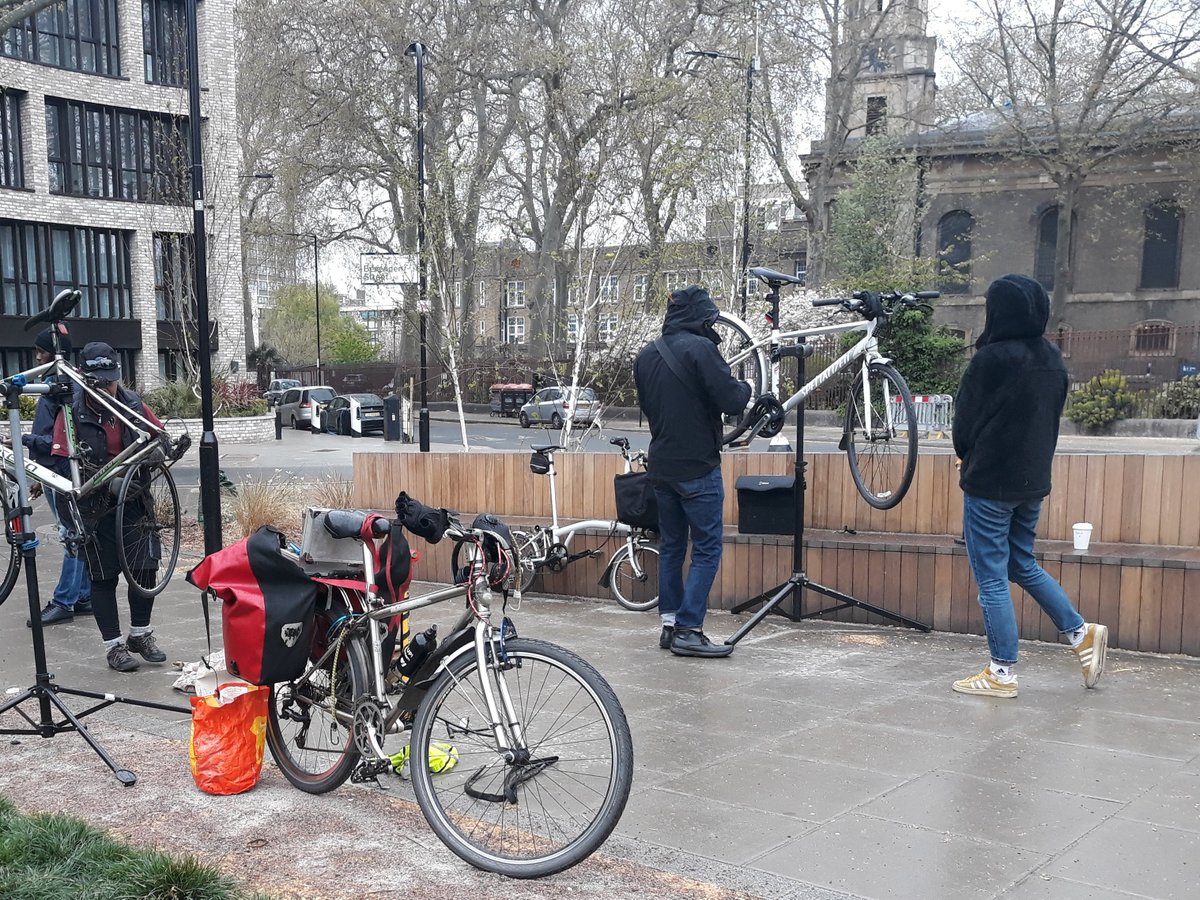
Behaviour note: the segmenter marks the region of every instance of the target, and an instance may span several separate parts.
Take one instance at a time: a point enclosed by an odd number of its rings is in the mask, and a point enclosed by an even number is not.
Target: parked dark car
[[[296,379],[285,378],[283,379],[275,379],[271,381],[268,388],[262,395],[267,402],[268,409],[272,408],[279,403],[282,396],[289,388],[300,388],[301,382]]]
[[[379,396],[369,393],[340,394],[325,406],[321,417],[326,431],[341,435],[359,435],[371,432],[383,433],[385,420],[383,400]]]

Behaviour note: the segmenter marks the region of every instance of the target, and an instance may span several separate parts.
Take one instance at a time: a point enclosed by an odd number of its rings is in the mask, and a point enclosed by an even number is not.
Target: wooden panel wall
[[[1200,546],[1200,456],[1060,455],[1054,461],[1053,490],[1044,507],[1039,537],[1049,540],[1071,540],[1072,523],[1085,520],[1094,524],[1093,542]],[[357,453],[354,457],[354,503],[368,508],[390,509],[400,489],[427,503],[470,512],[487,510],[502,516],[549,517],[549,479],[530,473],[527,453]],[[812,528],[917,534],[960,534],[962,498],[951,456],[921,456],[911,492],[894,510],[873,510],[857,495],[843,454],[814,454],[808,458],[806,524]],[[606,518],[615,515],[611,478],[622,469],[617,453],[563,454],[557,456],[560,517],[567,519]],[[744,474],[792,474],[791,454],[729,453],[722,462],[726,490],[725,515],[727,525],[737,523],[736,478]]]

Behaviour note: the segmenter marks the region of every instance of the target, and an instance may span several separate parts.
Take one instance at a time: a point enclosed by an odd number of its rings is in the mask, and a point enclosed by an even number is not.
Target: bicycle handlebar
[[[940,291],[920,291],[910,292],[890,291],[886,292],[856,291],[848,298],[841,297],[817,299],[812,302],[813,308],[835,306],[842,306],[847,312],[864,312],[867,318],[874,318],[882,313],[885,317],[893,311],[897,302],[908,308],[917,308],[927,305],[922,302],[940,297]]]

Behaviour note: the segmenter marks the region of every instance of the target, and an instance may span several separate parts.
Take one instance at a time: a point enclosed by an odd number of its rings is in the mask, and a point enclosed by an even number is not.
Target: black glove
[[[395,510],[399,521],[402,526],[432,544],[439,543],[450,523],[449,512],[443,508],[432,508],[409,496],[406,492],[401,492],[396,499]]]

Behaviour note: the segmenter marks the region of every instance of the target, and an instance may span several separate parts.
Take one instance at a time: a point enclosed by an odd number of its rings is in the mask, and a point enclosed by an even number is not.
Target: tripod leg
[[[137,781],[137,777],[133,772],[120,767],[90,732],[87,727],[65,704],[51,689],[44,694],[54,706],[61,712],[64,717],[84,739],[96,753],[114,773],[118,780],[125,786],[131,786]]]
[[[726,639],[725,644],[734,645],[756,626],[781,603],[794,592],[799,590],[806,584],[806,579],[801,575],[794,575],[787,582],[780,586],[773,596],[769,597],[760,609],[732,635]]]

